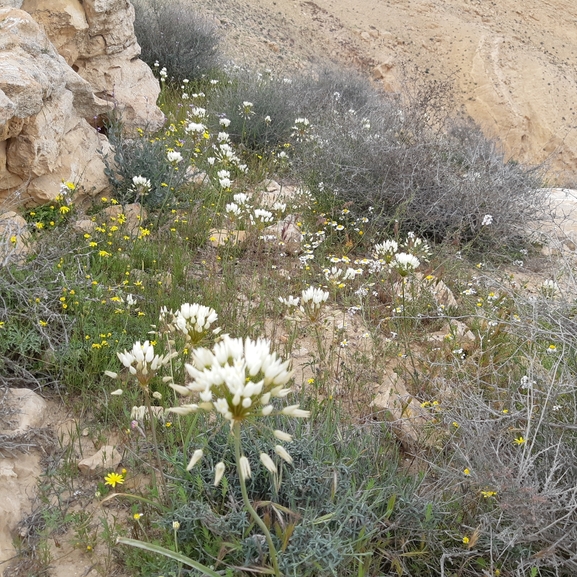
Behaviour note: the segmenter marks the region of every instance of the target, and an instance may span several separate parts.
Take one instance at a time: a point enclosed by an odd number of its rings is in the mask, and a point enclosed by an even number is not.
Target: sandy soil
[[[313,1],[255,0],[195,0],[192,4],[216,17],[224,33],[228,54],[237,62],[284,70],[309,68],[312,62],[328,59],[360,67],[381,80],[390,91],[398,88],[403,65],[416,66],[424,77],[453,80],[457,107],[472,116],[488,135],[499,137],[511,157],[526,162],[550,161],[558,183],[577,182],[577,2],[571,0],[507,0],[490,1],[472,0],[317,0]]]

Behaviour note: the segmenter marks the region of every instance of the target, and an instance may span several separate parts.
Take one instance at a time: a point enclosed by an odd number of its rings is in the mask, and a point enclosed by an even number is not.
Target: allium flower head
[[[150,180],[140,175],[132,177],[133,187],[137,192],[142,194],[151,189],[151,184]]]
[[[251,223],[258,225],[263,225],[267,223],[272,222],[273,218],[273,214],[269,211],[261,208],[256,208],[252,214],[250,214]]]
[[[190,122],[185,128],[185,132],[188,134],[192,133],[203,134],[206,130],[206,126],[202,123]]]
[[[275,353],[270,353],[270,342],[265,339],[236,339],[226,336],[211,349],[200,348],[193,351],[191,364],[185,364],[186,372],[194,380],[185,387],[172,387],[180,393],[197,393],[200,400],[196,409],[215,411],[232,424],[253,417],[267,416],[276,411],[271,403],[272,398],[282,398],[290,393],[290,388],[285,388],[292,375],[287,362],[282,362]],[[291,416],[302,417],[308,416],[308,411],[296,412]]]
[[[418,258],[411,254],[405,253],[397,253],[392,264],[394,266],[401,276],[405,276],[417,269],[420,263]]]
[[[169,162],[173,162],[177,163],[181,162],[183,158],[181,154],[182,153],[180,153],[176,151],[169,151],[167,154],[167,158]]]
[[[245,100],[239,108],[239,112],[242,117],[246,119],[250,118],[250,117],[255,114],[253,109],[254,105],[253,103]]]
[[[329,293],[319,288],[311,287],[302,291],[301,296],[301,303],[300,310],[311,322],[315,322],[319,320],[322,305],[326,302],[329,296]]]
[[[188,342],[194,345],[198,344],[210,331],[214,334],[220,333],[220,328],[210,329],[218,319],[218,315],[214,309],[195,303],[192,304],[184,303],[177,312],[167,311],[166,308],[161,309],[160,317],[160,321],[166,324],[167,329],[173,333],[183,334]]]
[[[546,279],[543,283],[541,287],[542,292],[546,297],[551,298],[555,296],[559,291],[559,285],[555,281],[550,279]]]
[[[382,259],[389,264],[393,259],[398,250],[398,243],[394,240],[388,240],[374,246],[373,252],[375,259]]]
[[[125,367],[129,369],[130,373],[136,377],[142,387],[146,388],[151,379],[154,377],[159,369],[170,361],[175,355],[173,352],[164,356],[155,355],[153,346],[148,340],[141,344],[138,340],[133,346],[130,352],[126,350],[122,353],[116,353],[119,359]]]

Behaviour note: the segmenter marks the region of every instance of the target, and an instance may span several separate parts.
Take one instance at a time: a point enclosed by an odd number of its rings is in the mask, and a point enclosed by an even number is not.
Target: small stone
[[[118,451],[112,446],[107,445],[103,447],[96,453],[90,457],[83,459],[78,463],[78,467],[81,473],[85,475],[96,474],[113,471],[117,468],[123,458]]]

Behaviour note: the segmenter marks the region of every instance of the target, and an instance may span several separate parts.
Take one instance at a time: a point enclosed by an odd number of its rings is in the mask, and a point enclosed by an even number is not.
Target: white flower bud
[[[172,383],[169,386],[174,390],[181,395],[186,396],[187,396],[191,395],[192,391],[186,387]]]
[[[289,453],[287,452],[285,448],[280,445],[276,445],[274,448],[275,452],[284,460],[288,463],[291,464],[293,463],[293,460]]]
[[[195,412],[199,409],[199,406],[195,404],[190,404],[188,405],[183,405],[178,407],[168,408],[167,412],[173,413],[185,416]]]
[[[283,431],[279,430],[274,430],[273,433],[276,438],[282,441],[288,442],[292,442],[293,439],[291,435]]]
[[[220,483],[225,471],[225,466],[223,462],[219,462],[215,467],[215,473],[214,486],[218,486]]]
[[[269,455],[265,453],[261,453],[260,455],[260,459],[262,463],[271,473],[275,473],[277,472],[277,468],[275,464]]]
[[[201,449],[197,449],[193,454],[193,455],[186,469],[188,471],[189,471],[202,459],[203,455],[203,450]]]
[[[243,455],[240,459],[239,463],[240,465],[240,473],[243,480],[247,480],[246,479],[251,477],[251,471],[250,464],[247,458]]]
[[[306,418],[310,416],[310,411],[299,409],[299,405],[292,405],[284,408],[281,412],[286,415],[297,418]]]

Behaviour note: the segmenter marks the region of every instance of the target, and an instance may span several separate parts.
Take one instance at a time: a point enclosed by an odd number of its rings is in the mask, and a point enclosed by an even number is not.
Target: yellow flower
[[[40,222],[36,222],[35,225],[35,227],[39,230],[43,229],[44,227],[44,223]]]
[[[112,472],[107,475],[104,479],[105,481],[105,485],[109,485],[114,488],[117,484],[123,484],[124,482],[124,477],[120,474],[118,474],[114,472]]]
[[[133,520],[134,519],[138,521],[143,515],[139,513],[135,513],[133,516]]]
[[[16,244],[17,240],[17,237],[14,235],[13,234],[10,238],[10,242],[13,244]]]
[[[70,211],[70,208],[67,206],[61,206],[59,209],[60,213],[64,215]]]
[[[514,444],[518,445],[519,446],[525,443],[526,443],[526,439],[522,436],[518,437],[519,438],[514,439]]]
[[[483,497],[486,498],[486,499],[497,495],[497,492],[495,491],[485,490],[487,491],[482,491],[480,492]]]
[[[470,541],[469,537],[468,536],[464,536],[462,540],[462,541],[464,544],[468,544]]]
[[[47,326],[49,324],[45,321],[41,320],[39,320],[39,325],[43,327]]]

